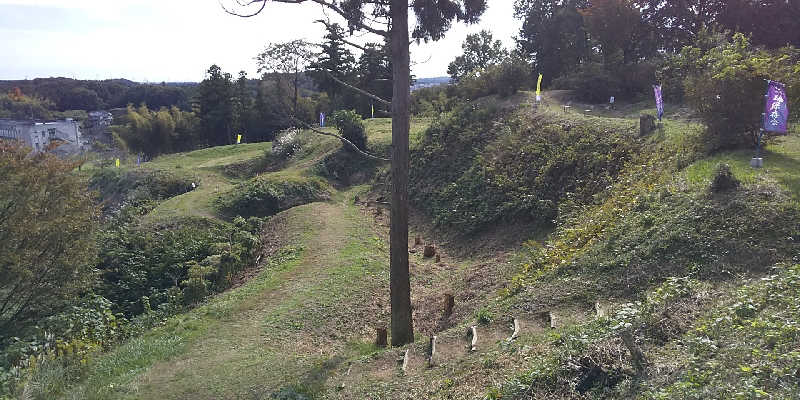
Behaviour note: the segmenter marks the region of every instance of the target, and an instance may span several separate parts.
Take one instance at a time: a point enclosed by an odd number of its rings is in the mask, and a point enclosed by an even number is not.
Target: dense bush
[[[199,183],[198,178],[187,174],[176,174],[168,171],[143,169],[127,170],[122,170],[114,168],[105,168],[96,171],[90,178],[89,183],[90,189],[98,191],[106,212],[113,211],[124,205],[140,206],[149,201],[164,200],[187,192],[192,190],[192,183]]]
[[[223,213],[229,215],[240,215],[246,217],[256,216],[261,217],[270,216],[287,209],[312,202],[327,199],[329,195],[329,189],[324,181],[318,178],[284,175],[286,176],[260,176],[238,185],[215,200],[216,207]]]
[[[711,149],[734,148],[755,145],[754,139],[761,126],[767,79],[779,81],[786,85],[790,104],[800,104],[800,79],[797,74],[800,70],[800,51],[793,48],[786,48],[772,52],[752,47],[745,35],[735,34],[732,39],[705,52],[697,47],[684,49],[681,55],[685,60],[677,61],[685,64],[696,63],[696,67],[690,68],[698,72],[687,77],[684,84],[686,96],[708,127],[708,142]],[[799,114],[796,108],[792,110],[792,118],[796,119]]]
[[[135,210],[124,210],[115,219],[109,222],[100,237],[100,261],[97,267],[101,274],[101,285],[96,291],[113,302],[115,310],[133,316],[161,306],[172,306],[183,303],[190,304],[202,299],[206,294],[223,290],[229,286],[232,276],[247,266],[257,243],[257,231],[251,232],[245,229],[245,225],[233,226],[218,223],[205,219],[190,219],[170,221],[167,225],[143,226],[134,218]],[[198,284],[206,290],[197,291]]]
[[[481,70],[474,71],[463,77],[457,85],[457,92],[460,97],[467,99],[475,99],[491,95],[498,95],[502,97],[508,97],[514,94],[519,90],[529,85],[531,81],[530,76],[530,69],[527,62],[517,57],[510,57],[499,64],[493,65]]]
[[[553,82],[553,87],[560,89],[564,89],[573,90],[577,98],[583,101],[594,103],[604,103],[608,101],[611,96],[618,94],[622,82],[601,64],[597,63],[592,63],[581,67],[577,71],[558,78]]]
[[[594,197],[612,183],[630,157],[636,145],[630,133],[608,130],[601,127],[565,127],[540,118],[532,120],[523,116],[502,116],[496,109],[466,104],[432,124],[417,147],[413,150],[411,168],[411,199],[416,205],[432,214],[436,223],[453,226],[463,232],[471,232],[502,220],[549,224],[556,216],[561,202],[567,200],[572,203],[584,204],[594,202]]]
[[[349,141],[361,150],[366,150],[367,140],[366,131],[360,115],[354,111],[350,110],[340,110],[333,113],[331,120],[341,136]],[[346,149],[353,150],[349,145],[343,144]]]
[[[443,113],[452,111],[459,101],[456,95],[455,87],[450,85],[439,85],[437,86],[418,89],[412,92],[412,96],[411,113],[415,115],[427,117],[436,117]]]

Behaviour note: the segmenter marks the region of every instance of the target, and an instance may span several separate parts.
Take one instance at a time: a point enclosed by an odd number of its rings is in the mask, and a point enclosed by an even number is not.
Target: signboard
[[[789,114],[788,103],[784,84],[774,81],[768,81],[768,85],[766,97],[766,103],[763,124],[763,131],[786,134]]]

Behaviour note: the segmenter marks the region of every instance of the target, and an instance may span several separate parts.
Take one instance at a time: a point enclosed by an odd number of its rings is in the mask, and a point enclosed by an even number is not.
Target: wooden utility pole
[[[408,19],[408,0],[391,0],[391,41],[393,69],[392,127],[392,162],[391,166],[392,182],[390,240],[390,283],[391,319],[391,342],[393,346],[403,345],[414,341],[410,292],[408,237],[408,206],[410,103],[410,65]]]

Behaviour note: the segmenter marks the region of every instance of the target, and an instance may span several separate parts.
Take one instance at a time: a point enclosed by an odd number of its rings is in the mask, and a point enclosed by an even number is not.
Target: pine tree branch
[[[336,4],[334,0],[251,0],[243,4],[247,6],[260,3],[262,4],[257,11],[247,14],[242,14],[228,9],[222,4],[222,0],[218,0],[219,4],[226,13],[237,16],[247,18],[260,14],[265,8],[268,1],[279,2],[277,3],[300,4],[310,1],[317,4],[318,4],[335,12],[347,20],[351,24],[361,29],[383,37],[389,37],[389,31],[375,28],[368,25],[361,21],[355,21],[348,19],[347,13]],[[238,5],[243,2],[237,1]]]
[[[351,85],[339,79],[331,72],[327,70],[322,70],[325,72],[336,82],[350,89],[359,93],[375,100],[385,105],[390,106],[392,105],[392,102],[384,99],[378,96],[357,87]]]

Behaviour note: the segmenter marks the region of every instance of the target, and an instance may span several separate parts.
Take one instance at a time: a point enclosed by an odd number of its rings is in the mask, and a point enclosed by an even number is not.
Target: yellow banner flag
[[[374,115],[375,113],[374,108],[374,104],[375,103],[371,104],[371,116],[374,120]]]
[[[115,161],[115,165],[118,169],[120,166],[120,160],[118,157]]]
[[[240,144],[241,142],[242,136],[243,135],[239,134],[237,136],[237,144]]]
[[[541,85],[543,77],[544,76],[540,73],[538,77],[537,87],[536,92],[536,97],[537,101],[541,101]]]

